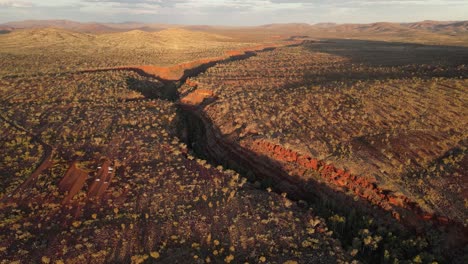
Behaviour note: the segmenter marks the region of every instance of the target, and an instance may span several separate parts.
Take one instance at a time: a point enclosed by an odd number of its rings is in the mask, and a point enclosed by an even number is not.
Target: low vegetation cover
[[[437,46],[379,41],[340,39],[313,40],[305,34],[320,32],[327,37],[348,33],[345,37],[387,40],[399,37],[410,42],[433,43],[446,40],[452,44],[463,38],[452,33],[454,24],[441,25],[428,31],[415,24],[379,24],[346,26],[292,24],[242,28],[190,27],[149,32],[138,30],[113,33],[82,33],[59,29],[16,29],[0,36],[0,257],[0,263],[384,263],[464,263],[468,262],[467,229],[467,125],[468,50],[462,46]],[[424,32],[409,39],[405,34]]]
[[[361,193],[354,189],[352,181],[364,181],[382,197],[390,195],[409,201],[407,206],[402,201],[390,200],[391,207],[415,207],[421,219],[413,219],[392,211],[394,218],[408,225],[421,227],[425,225],[424,219],[433,219],[437,222],[456,222],[463,230],[467,223],[466,169],[467,135],[466,105],[467,65],[468,51],[464,48],[429,46],[395,43],[343,40],[326,43],[310,43],[297,47],[282,48],[241,61],[217,65],[189,82],[198,89],[211,90],[215,95],[215,101],[206,105],[202,111],[226,139],[236,142],[246,150],[268,156],[273,160],[280,162],[289,175],[296,175],[306,183],[312,181],[323,182],[355,199],[361,198],[392,212],[389,206],[370,193]],[[339,169],[358,177],[350,182],[325,179],[321,176],[328,167],[315,165],[316,171],[303,166],[297,157],[303,154]],[[380,254],[386,254],[383,249],[389,250],[390,259],[398,259],[385,239],[380,245]],[[343,224],[349,222],[346,218],[350,212],[341,214]],[[464,241],[467,237],[462,233],[459,237]],[[359,230],[350,239],[358,238]],[[426,256],[425,261],[432,261],[431,257]],[[430,241],[435,245],[441,241]]]
[[[349,259],[322,220],[315,215],[311,209],[303,208],[276,193],[269,193],[256,189],[237,173],[211,165],[191,155],[184,144],[176,136],[178,121],[175,105],[157,80],[124,71],[108,72],[48,75],[26,78],[5,78],[0,80],[2,123],[1,175],[2,181],[0,212],[0,257],[3,263],[23,262],[52,263],[150,262],[175,263],[233,263],[247,261],[252,263],[335,262]],[[141,92],[151,90],[153,99],[146,99]]]
[[[8,34],[0,35],[0,76],[9,75],[28,75],[40,73],[49,73],[66,72],[78,70],[123,66],[146,65],[167,66],[200,59],[221,56],[226,51],[254,45],[251,43],[232,39],[221,35],[190,31],[176,28],[168,29],[158,32],[147,32],[139,30],[124,32],[101,34],[89,34],[73,32],[60,29],[46,28],[44,29],[27,29],[13,32]]]

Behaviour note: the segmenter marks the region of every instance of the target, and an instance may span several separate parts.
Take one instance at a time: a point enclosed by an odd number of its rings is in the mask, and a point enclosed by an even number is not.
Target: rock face
[[[106,159],[105,159],[99,170],[98,169],[97,175],[94,180],[89,189],[88,193],[88,197],[93,198],[98,198],[102,196],[109,186],[111,181],[114,176],[114,171],[112,167],[111,168],[111,164],[110,160]]]
[[[443,230],[441,234],[444,248],[457,251],[465,245],[467,229],[461,223],[455,222],[445,217],[426,212],[407,197],[378,186],[376,180],[372,178],[353,174],[334,165],[265,140],[248,139],[238,142],[236,136],[221,133],[219,128],[214,125],[201,107],[194,107],[190,105],[180,105],[185,110],[187,121],[185,139],[196,153],[202,153],[204,157],[216,163],[238,171],[253,180],[266,183],[276,191],[287,195],[287,197],[296,200],[304,200],[312,203],[315,210],[321,206],[341,207],[351,218],[352,211],[363,217],[370,217],[377,221],[379,226],[384,226],[403,234],[408,231],[415,234],[424,234],[432,229]]]
[[[193,79],[187,78],[185,82],[185,84],[189,86],[189,87],[196,88],[198,87],[198,83],[197,82],[192,80]]]
[[[445,230],[442,236],[452,242],[445,244],[444,247],[466,243],[466,237],[462,236],[468,231],[457,219],[439,215],[419,205],[414,199],[381,186],[375,178],[366,175],[375,175],[361,169],[355,174],[315,157],[324,157],[312,152],[306,155],[282,145],[259,139],[261,129],[250,119],[244,120],[242,116],[225,119],[234,121],[221,122],[212,111],[233,111],[229,101],[227,108],[215,107],[223,104],[223,98],[236,98],[228,96],[223,90],[232,88],[233,93],[239,92],[236,88],[249,86],[247,84],[257,87],[256,78],[264,78],[263,75],[252,77],[253,81],[246,77],[246,72],[233,69],[224,72],[236,72],[231,79],[224,76],[210,76],[211,71],[194,79],[186,79],[185,85],[180,90],[182,97],[180,106],[187,114],[187,126],[182,136],[196,152],[218,164],[234,169],[255,181],[260,181],[266,185],[272,186],[275,191],[287,194],[288,197],[299,200],[314,201],[325,204],[330,202],[336,206],[354,209],[378,221],[379,225],[390,226],[423,233],[434,227]],[[274,73],[275,77],[282,76],[283,71]],[[219,100],[211,105],[206,104],[208,99],[212,101]],[[247,53],[230,52],[234,56]],[[269,120],[274,121],[279,117],[273,115]],[[187,72],[196,72],[201,69],[193,69]],[[256,57],[248,60],[259,62]],[[224,67],[224,63],[215,67]],[[340,100],[338,105],[344,105]],[[346,127],[344,133],[349,133]]]
[[[336,167],[332,164],[328,164],[323,161],[307,156],[273,143],[262,140],[257,140],[252,142],[250,148],[256,152],[272,158],[278,161],[293,164],[297,166],[312,170],[318,174],[321,180],[325,181],[329,185],[335,188],[338,188],[346,192],[350,192],[363,199],[387,211],[391,212],[394,218],[400,221],[402,212],[409,217],[414,214],[414,216],[421,220],[431,221],[438,224],[445,225],[451,222],[445,217],[439,216],[424,212],[417,204],[404,195],[399,195],[390,190],[380,188],[374,178],[354,175],[342,169]]]
[[[80,169],[76,166],[76,162],[73,162],[70,166],[62,179],[59,184],[59,190],[64,193],[67,192],[67,196],[63,199],[63,203],[69,202],[83,187],[88,177],[88,173],[84,170]]]
[[[64,204],[69,203],[80,191],[84,189],[85,184],[88,179],[90,172],[77,167],[77,163],[76,161],[72,163],[59,183],[59,189],[61,193],[66,193],[66,195],[62,202]],[[87,193],[87,198],[93,198],[97,200],[103,197],[106,191],[109,187],[115,172],[111,162],[109,159],[103,159],[101,165],[96,172],[96,175],[92,178],[92,182],[88,184]]]
[[[189,94],[185,97],[181,99],[181,103],[189,105],[197,106],[203,103],[203,101],[207,99],[214,98],[214,94],[213,91],[206,89],[196,89],[196,90]]]
[[[287,41],[279,43],[275,43],[259,45],[252,47],[243,48],[238,50],[234,50],[228,51],[222,56],[209,58],[205,58],[188,62],[182,63],[176,65],[165,67],[150,65],[139,65],[115,67],[95,69],[84,70],[80,72],[94,72],[116,70],[128,70],[135,71],[141,74],[156,77],[164,81],[178,81],[186,79],[189,75],[194,75],[222,61],[228,61],[232,59],[246,58],[252,56],[257,52],[269,50],[284,46],[298,45],[304,41],[300,40],[294,40],[292,41]]]
[[[31,165],[30,177],[18,189],[9,191],[5,200],[0,201],[0,258],[2,263],[140,263],[147,262],[170,263],[202,262],[223,263],[228,259],[232,263],[257,263],[260,258],[269,263],[284,263],[288,261],[300,261],[306,263],[343,263],[351,258],[327,229],[323,219],[278,194],[256,189],[237,173],[213,166],[204,160],[194,157],[177,137],[179,116],[175,100],[160,99],[156,93],[148,93],[148,99],[121,101],[122,96],[139,89],[137,81],[141,81],[143,88],[161,89],[160,85],[151,78],[141,78],[132,72],[119,71],[88,74],[71,74],[67,76],[51,76],[44,80],[33,78],[31,85],[43,87],[51,97],[40,94],[41,100],[35,100],[38,105],[51,107],[62,120],[58,125],[53,118],[42,118],[41,127],[32,127],[26,145],[34,143],[41,146],[37,161]],[[44,107],[31,109],[29,101],[37,91],[19,84],[24,82],[21,78],[17,84],[8,84],[13,94],[28,101],[6,104],[13,107],[6,113],[24,112],[28,118],[42,112]],[[62,83],[74,90],[77,86],[81,87],[75,94],[84,100],[69,103],[77,112],[69,113],[63,104],[69,94],[59,92],[66,89]],[[33,132],[42,131],[42,127],[54,129],[45,143]],[[89,124],[90,132],[82,130],[83,124],[70,118],[78,116]],[[211,91],[199,90],[195,93],[204,96],[212,96]],[[11,124],[23,122],[19,114]],[[76,137],[84,140],[75,145]],[[115,87],[124,87],[116,94]],[[137,82],[132,85],[128,79]]]
[[[241,146],[230,140],[213,125],[203,111],[186,105],[185,108],[189,114],[190,123],[187,129],[201,133],[195,141],[195,148],[218,162],[245,172],[253,172],[258,178],[272,180],[275,184],[275,188],[293,198],[306,200],[325,192],[325,196],[346,194],[359,197],[362,201],[366,201],[371,206],[376,206],[390,213],[394,219],[412,228],[418,228],[422,221],[429,222],[436,225],[461,225],[450,220],[445,217],[426,212],[414,202],[404,195],[395,193],[390,190],[379,187],[376,180],[371,177],[354,175],[333,165],[273,143],[263,140],[255,140],[243,142]],[[319,178],[310,177],[311,173]]]

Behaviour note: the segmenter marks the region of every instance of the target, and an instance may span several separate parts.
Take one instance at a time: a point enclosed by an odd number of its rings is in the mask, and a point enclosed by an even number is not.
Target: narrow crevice
[[[333,236],[339,240],[344,248],[350,251],[357,246],[358,238],[364,239],[370,236],[382,245],[375,249],[368,245],[359,245],[360,250],[355,257],[365,263],[379,263],[384,261],[385,250],[402,250],[397,254],[402,259],[412,259],[417,253],[416,249],[410,246],[406,249],[402,249],[401,244],[421,240],[428,244],[424,251],[432,252],[432,247],[438,248],[442,235],[433,231],[431,241],[425,237],[425,231],[431,228],[429,224],[422,222],[421,230],[414,230],[407,227],[398,222],[388,213],[362,199],[353,199],[347,194],[333,190],[325,184],[314,180],[304,181],[284,171],[279,163],[242,147],[234,142],[222,138],[218,138],[214,132],[216,128],[209,124],[201,112],[190,108],[180,107],[181,128],[180,137],[187,145],[194,156],[206,160],[214,166],[222,165],[224,168],[233,170],[249,180],[254,186],[260,189],[265,189],[269,187],[274,191],[280,194],[286,193],[288,198],[297,202],[301,205],[311,209],[319,216],[325,219],[327,226],[334,232]]]
[[[222,137],[219,130],[204,113],[201,107],[187,105],[179,103],[181,95],[179,89],[190,77],[194,77],[204,72],[219,63],[245,59],[255,56],[257,52],[248,52],[243,55],[231,57],[225,60],[207,63],[185,71],[181,80],[177,81],[162,80],[143,71],[132,69],[127,69],[149,77],[156,78],[163,83],[163,87],[152,85],[140,86],[133,80],[128,80],[129,86],[143,94],[146,98],[168,100],[177,104],[178,126],[178,138],[187,145],[192,155],[198,158],[206,160],[213,166],[222,166],[235,171],[250,181],[252,185],[260,189],[270,188],[279,194],[286,193],[288,198],[297,201],[299,205],[310,208],[319,216],[324,218],[334,235],[350,253],[357,249],[354,257],[365,263],[385,263],[391,261],[385,257],[390,253],[402,260],[412,259],[422,252],[430,254],[432,259],[444,263],[463,263],[464,252],[462,244],[453,249],[453,243],[445,243],[446,236],[453,230],[448,227],[435,227],[432,223],[421,221],[420,226],[416,228],[405,225],[393,218],[391,214],[374,205],[362,199],[353,199],[350,195],[335,190],[323,183],[312,179],[306,181],[285,171],[281,163],[243,147],[238,142]],[[148,87],[160,89],[157,93],[148,89],[142,90],[138,87]]]

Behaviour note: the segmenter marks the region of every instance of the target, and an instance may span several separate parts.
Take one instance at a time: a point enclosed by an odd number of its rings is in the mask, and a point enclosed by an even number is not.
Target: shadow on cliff
[[[258,52],[262,52],[270,50],[274,50],[276,48],[266,48],[265,50],[259,51],[254,52],[252,51],[245,52],[244,54],[234,55],[222,60],[216,60],[204,63],[197,66],[189,69],[185,69],[182,76],[180,80],[181,83],[185,82],[187,78],[191,77],[196,76],[206,71],[210,68],[218,64],[230,62],[234,61],[247,59],[251,57],[256,56]]]
[[[166,100],[174,102],[181,98],[178,92],[178,87],[186,81],[190,77],[196,76],[203,73],[217,64],[246,59],[257,55],[257,52],[245,52],[244,54],[234,55],[222,60],[218,60],[210,61],[188,69],[184,69],[182,77],[178,80],[168,80],[152,74],[147,73],[141,69],[133,68],[123,68],[118,70],[128,70],[133,71],[142,76],[157,79],[160,83],[150,80],[141,80],[131,77],[126,80],[127,84],[130,89],[141,93],[145,98]],[[93,70],[93,72],[104,71],[109,71],[113,69],[105,69],[101,70]],[[259,52],[273,50],[275,48],[267,48]]]
[[[413,247],[402,247],[399,242],[422,238],[429,241],[426,250],[431,251],[436,255],[445,256],[449,259],[453,259],[453,249],[447,244],[443,242],[443,234],[448,232],[442,229],[449,227],[438,227],[441,229],[426,239],[427,232],[433,228],[430,223],[421,220],[408,226],[402,224],[391,216],[391,214],[361,198],[355,198],[341,191],[336,190],[314,178],[305,178],[298,175],[291,175],[283,169],[282,164],[265,156],[256,153],[238,144],[235,135],[223,136],[219,130],[204,113],[195,107],[180,105],[178,114],[180,122],[179,136],[198,158],[206,159],[214,165],[222,165],[226,168],[233,169],[253,182],[260,182],[263,188],[270,187],[278,193],[286,193],[289,198],[298,201],[307,201],[299,203],[306,208],[313,209],[316,214],[326,219],[328,226],[332,228],[336,237],[340,239],[346,248],[351,249],[354,245],[355,239],[360,237],[360,232],[366,229],[371,230],[372,234],[382,236],[382,245],[376,250],[360,250],[357,257],[365,262],[374,263],[381,262],[384,255],[384,250],[390,249],[402,259],[411,259],[419,252]],[[140,92],[147,98],[175,101],[179,98],[176,88],[188,78],[204,72],[215,64],[244,59],[257,55],[254,51],[237,56],[233,56],[225,60],[209,62],[185,71],[180,81],[172,81],[158,78],[164,84],[162,88],[159,82],[129,78],[127,82],[130,88]],[[348,42],[338,43],[330,41],[325,45],[330,45],[325,52],[337,54],[341,56],[348,56],[352,62],[357,62],[363,54],[353,54],[353,45],[357,48],[358,42],[352,45]],[[355,81],[382,78],[393,78],[407,76],[414,76],[414,72],[390,73],[381,77],[382,73],[378,73],[374,76],[360,71],[350,73],[345,79]],[[335,73],[315,75],[305,76],[305,81],[310,82],[307,78],[322,78],[323,83],[330,83],[338,81]],[[307,43],[306,48],[312,50],[323,44]],[[346,221],[338,222],[332,220],[336,215],[345,217]],[[375,43],[374,49],[388,43]],[[129,69],[146,76],[149,74],[133,69]],[[429,71],[425,71],[421,76],[429,75]],[[342,48],[331,48],[337,45]]]
[[[386,66],[423,65],[423,64],[442,65],[456,65],[465,64],[468,60],[468,47],[458,46],[436,45],[430,45],[411,43],[378,41],[351,39],[327,39],[322,42],[308,42],[303,46],[310,51],[327,53],[349,58],[354,63],[363,63],[375,66],[379,65]]]
[[[157,99],[169,101],[174,102],[179,99],[179,95],[177,89],[177,83],[167,81],[159,82],[148,79],[141,80],[133,77],[128,77],[130,78],[125,79],[129,89],[139,92],[146,98]]]
[[[327,220],[327,225],[333,230],[335,237],[341,241],[346,249],[352,249],[356,239],[360,237],[362,230],[368,229],[373,234],[382,236],[382,245],[376,250],[363,250],[359,252],[358,258],[369,263],[376,263],[381,262],[386,249],[390,249],[403,259],[410,259],[414,257],[415,249],[411,247],[403,247],[394,241],[408,241],[421,236],[425,237],[428,231],[434,228],[431,223],[415,218],[403,211],[401,213],[409,218],[411,225],[403,224],[393,218],[391,214],[361,198],[351,196],[342,191],[336,190],[314,178],[305,178],[298,175],[292,175],[285,171],[282,164],[266,156],[254,152],[238,144],[235,135],[223,135],[218,128],[214,126],[201,110],[193,107],[181,105],[179,110],[181,119],[184,124],[180,137],[194,153],[197,157],[208,160],[213,165],[222,165],[226,168],[234,170],[246,177],[253,183],[260,182],[259,188],[271,187],[276,193],[286,193],[288,198],[297,201],[306,208],[312,208],[315,214]],[[448,232],[449,227],[439,227],[442,232],[432,234],[428,242],[428,251],[441,248],[450,260],[453,252],[453,244],[445,243],[442,233]],[[344,216],[345,221],[339,222],[333,220],[337,216]],[[440,254],[434,252],[434,256]]]
[[[304,84],[312,81],[316,83],[324,85],[334,82],[345,82],[350,83],[369,80],[378,80],[419,77],[419,78],[442,77],[468,77],[468,73],[467,68],[462,66],[468,61],[468,48],[455,46],[440,46],[417,44],[394,42],[359,40],[333,39],[329,39],[321,42],[308,42],[303,45],[308,51],[315,52],[326,53],[343,57],[349,59],[350,64],[341,66],[338,65],[332,72],[313,72],[315,71],[304,72]]]

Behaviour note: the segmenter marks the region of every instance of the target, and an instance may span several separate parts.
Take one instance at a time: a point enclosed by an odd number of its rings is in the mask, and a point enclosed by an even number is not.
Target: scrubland
[[[177,28],[156,32],[147,32],[139,30],[134,30],[126,32],[99,34],[100,35],[74,32],[58,29],[48,28],[44,29],[31,29],[17,31],[0,36],[0,76],[9,75],[28,75],[40,73],[52,73],[121,66],[150,65],[165,66],[223,55],[226,51],[253,45],[249,42],[236,41],[224,36],[207,33],[199,33]]]
[[[217,97],[216,103],[205,108],[208,114],[224,134],[237,134],[240,142],[261,138],[288,146],[317,158],[341,165],[358,174],[375,175],[381,182],[404,190],[409,185],[413,191],[425,189],[421,181],[431,180],[431,192],[438,188],[440,197],[433,197],[434,193],[425,193],[428,202],[451,217],[463,222],[466,218],[463,197],[462,176],[455,171],[461,167],[466,147],[466,99],[467,76],[466,65],[462,64],[468,57],[467,50],[454,48],[452,52],[436,47],[420,47],[402,44],[369,43],[365,46],[358,48],[359,43],[311,43],[303,47],[283,48],[245,60],[216,66],[193,80],[201,88],[212,89]],[[447,208],[445,195],[452,195],[456,203]],[[447,193],[446,186],[459,186],[451,189],[453,193]]]
[[[0,237],[0,263],[357,263],[465,263],[468,256],[466,242],[467,210],[467,124],[468,50],[462,46],[442,46],[379,41],[340,39],[313,40],[298,33],[313,33],[310,28],[299,25],[287,35],[290,27],[265,26],[259,37],[257,28],[252,30],[199,28],[202,33],[180,28],[151,32],[137,30],[115,33],[89,34],[57,29],[16,30],[0,36]],[[177,79],[166,79],[147,69],[163,72],[178,69]],[[438,43],[431,34],[418,36],[432,39],[427,43]],[[269,47],[267,51],[253,52],[253,47]],[[390,32],[373,37],[389,40]],[[198,67],[197,61],[210,62],[206,67]]]
[[[176,138],[177,120],[175,105],[167,94],[161,93],[162,85],[155,79],[145,78],[131,72],[115,71],[102,73],[63,74],[25,78],[7,78],[0,81],[1,97],[2,129],[2,172],[0,252],[2,263],[23,262],[62,263],[141,262],[184,263],[230,262],[235,263],[240,261],[278,263],[300,261],[312,262],[319,261],[334,262],[348,259],[337,240],[333,239],[323,220],[314,215],[313,211],[303,208],[278,194],[265,192],[254,188],[235,172],[212,166],[190,154],[184,144]],[[93,192],[93,185],[105,180],[103,191]],[[141,92],[149,89],[153,92],[152,99],[143,98]],[[50,149],[50,157],[46,157],[45,148]],[[49,163],[39,169],[40,162]]]
[[[424,219],[429,219],[436,215],[437,221],[454,221],[466,227],[466,173],[467,127],[466,89],[468,85],[466,64],[468,52],[465,48],[416,45],[412,44],[348,40],[330,40],[326,42],[310,42],[302,46],[282,48],[241,61],[217,65],[189,82],[198,89],[212,90],[215,95],[215,101],[206,105],[202,111],[226,139],[237,143],[248,151],[262,154],[279,163],[290,175],[303,179],[303,184],[313,181],[321,182],[340,192],[347,193],[351,199],[363,199],[388,211],[399,221],[415,226],[425,226]],[[412,208],[422,215],[420,221],[396,212],[398,207]],[[358,191],[355,186],[356,179],[367,181],[369,191]],[[323,165],[306,167],[300,157],[318,161]],[[323,172],[330,167],[336,168],[331,176]],[[360,176],[340,178],[343,172]],[[350,221],[348,213],[342,213],[345,222]],[[403,197],[410,202],[396,202]],[[380,199],[390,199],[388,203]],[[387,247],[384,241],[381,246]]]

